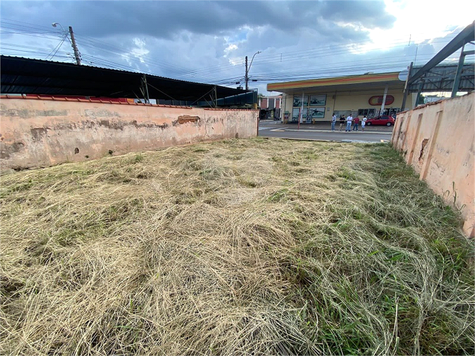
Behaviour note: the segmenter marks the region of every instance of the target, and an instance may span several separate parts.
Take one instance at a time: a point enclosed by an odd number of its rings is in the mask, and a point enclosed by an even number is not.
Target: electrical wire
[[[385,44],[391,50],[375,59],[353,60],[360,55],[351,52],[358,52],[373,53],[380,49],[367,49],[370,44],[366,42],[357,42],[296,51],[280,52],[276,50],[272,53],[264,52],[254,58],[252,75],[247,78],[255,81],[266,82],[280,80],[299,80],[336,75],[348,74],[357,72],[393,70],[397,67],[407,68],[413,55],[404,51],[411,48],[407,45],[405,40],[396,40]],[[177,79],[188,80],[192,78],[201,82],[209,82],[222,85],[234,85],[238,82],[244,82],[244,75],[225,77],[228,73],[241,69],[244,73],[245,63],[243,57],[232,61],[229,57],[226,62],[191,70],[173,63],[158,61],[146,56],[136,56],[149,74],[156,72],[177,72]],[[75,34],[76,42],[83,51],[82,58],[86,63],[104,66],[108,68],[137,72],[145,72],[138,67],[116,62],[105,58],[100,53],[107,53],[130,59],[135,55],[126,52],[126,49],[92,37]],[[13,20],[3,19],[0,25],[0,35],[18,35],[35,37],[52,38],[57,36],[57,31],[44,27]],[[40,48],[36,49],[20,45],[2,45],[2,49],[20,53],[33,53],[40,55],[46,53]],[[59,43],[45,58],[71,58],[57,55],[59,49],[66,38],[71,42],[67,32]],[[415,48],[426,43],[435,44],[441,44],[447,42],[447,36],[430,41],[425,41],[419,44],[412,44]],[[419,55],[419,61],[426,61],[432,57]],[[86,49],[90,49],[94,52],[100,50],[98,55],[90,55]],[[301,66],[300,70],[288,70],[289,66]]]
[[[64,42],[66,38],[69,35],[65,34],[62,38],[60,42],[46,58],[46,60],[51,59],[53,59],[56,54]]]

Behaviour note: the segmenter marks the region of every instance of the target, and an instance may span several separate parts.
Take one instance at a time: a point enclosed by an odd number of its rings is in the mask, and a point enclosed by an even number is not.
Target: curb
[[[313,129],[298,129],[278,128],[271,128],[270,131],[273,131],[278,130],[282,132],[324,132],[333,133],[331,132],[339,133],[339,132],[343,133],[345,131],[333,131],[329,130]],[[392,132],[378,131],[357,131],[354,133],[359,134],[375,134],[392,135]],[[352,133],[354,132],[349,132]]]
[[[379,142],[370,142],[362,140],[342,140],[320,139],[303,138],[281,137],[275,137],[259,136],[265,139],[276,139],[291,140],[298,141],[319,142],[324,142],[345,143],[360,143],[371,144],[388,143],[391,141],[387,140],[382,140]]]

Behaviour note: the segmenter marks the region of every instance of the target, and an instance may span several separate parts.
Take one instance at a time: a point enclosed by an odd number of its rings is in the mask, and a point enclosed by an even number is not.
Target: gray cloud
[[[51,22],[60,22],[64,28],[72,25],[85,64],[140,71],[180,79],[233,84],[244,76],[244,57],[262,51],[255,59],[250,75],[261,80],[277,80],[305,75],[321,76],[330,73],[339,73],[337,68],[359,70],[361,66],[355,60],[385,68],[385,62],[395,62],[394,68],[404,67],[414,55],[415,47],[393,49],[384,53],[374,52],[348,57],[348,46],[368,41],[370,32],[393,27],[396,18],[387,12],[383,1],[137,1],[4,1],[0,2],[2,25],[2,54],[7,54],[16,46],[15,55],[44,59],[55,50],[61,37],[61,29],[51,27]],[[54,60],[72,60],[70,44],[66,41],[56,53]],[[437,50],[435,46],[419,46],[419,58]]]
[[[385,5],[383,1],[370,1],[333,1],[321,2],[321,15],[328,20],[340,22],[351,23],[363,26],[370,29],[376,28],[380,28],[384,29],[392,27],[396,19],[394,15],[390,14],[385,11]]]
[[[216,2],[206,1],[43,1],[3,1],[2,6],[3,17],[10,18],[20,18],[32,20],[38,25],[56,22],[71,25],[84,36],[105,37],[112,35],[131,34],[136,35],[140,34],[163,38],[171,38],[178,32],[183,30],[203,34],[222,34],[244,26],[266,26],[287,31],[293,31],[308,28],[318,31],[322,23],[337,21],[359,22],[370,28],[377,27],[387,28],[395,21],[391,15],[384,13],[384,3],[380,1],[264,1],[220,1]],[[339,28],[334,25],[333,30],[338,33]]]

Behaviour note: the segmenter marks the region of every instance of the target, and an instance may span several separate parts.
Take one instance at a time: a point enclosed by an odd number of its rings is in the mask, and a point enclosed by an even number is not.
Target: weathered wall
[[[163,106],[156,105],[104,103],[87,101],[23,99],[2,97],[0,104],[0,168],[27,168],[49,166],[61,163],[99,158],[109,154],[123,154],[129,152],[151,150],[162,147],[229,138],[249,138],[257,135],[258,112],[253,110],[229,110]]]
[[[474,114],[475,93],[430,104],[399,114],[393,132],[392,143],[395,148],[403,153],[405,159],[436,193],[442,196],[447,203],[461,210],[465,223],[463,228],[466,236],[475,237],[475,210],[474,183],[475,179],[474,164],[475,116]]]

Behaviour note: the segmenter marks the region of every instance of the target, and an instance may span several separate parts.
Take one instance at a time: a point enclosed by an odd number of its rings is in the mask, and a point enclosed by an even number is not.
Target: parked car
[[[395,121],[396,120],[392,117],[387,115],[381,115],[383,116],[374,117],[376,118],[367,119],[366,124],[366,126],[377,125],[382,125],[389,126],[394,125]]]

